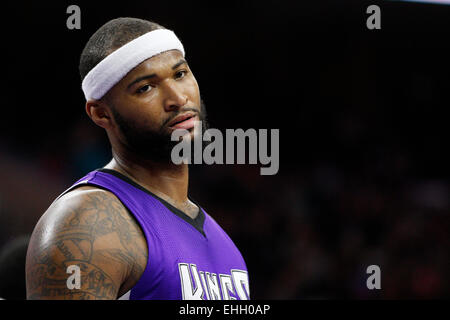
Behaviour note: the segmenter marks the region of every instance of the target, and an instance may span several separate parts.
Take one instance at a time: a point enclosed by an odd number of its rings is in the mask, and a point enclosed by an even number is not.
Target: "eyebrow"
[[[130,87],[139,82],[146,79],[154,78],[156,75],[154,72],[153,74],[147,75],[142,76],[137,78],[130,83],[127,88],[129,89]],[[182,59],[174,65],[172,66],[172,70],[174,70],[179,67],[179,66],[183,64],[187,64],[186,60]]]
[[[182,59],[180,61],[173,66],[172,65],[172,70],[173,70],[177,68],[181,65],[183,64],[187,64],[186,60]]]
[[[130,87],[139,82],[146,79],[152,78],[156,76],[156,74],[149,74],[151,75],[147,75],[139,77],[130,83],[127,88],[129,89]]]

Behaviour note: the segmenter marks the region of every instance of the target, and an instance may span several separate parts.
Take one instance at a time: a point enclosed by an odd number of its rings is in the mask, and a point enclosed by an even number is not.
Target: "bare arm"
[[[36,226],[31,238],[27,254],[26,269],[27,299],[59,299],[89,300],[96,299],[115,299],[129,290],[137,281],[144,271],[147,261],[147,247],[144,235],[134,219],[115,196],[107,191],[90,187],[82,187],[65,195],[52,205],[42,217]],[[80,267],[81,283],[80,289],[69,289],[67,285],[67,279],[72,275],[66,271],[71,264]]]

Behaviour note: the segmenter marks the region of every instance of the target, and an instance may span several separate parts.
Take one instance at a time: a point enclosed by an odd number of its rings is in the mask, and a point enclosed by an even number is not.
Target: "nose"
[[[164,107],[167,112],[175,110],[180,108],[187,104],[188,100],[188,98],[181,88],[175,83],[169,80],[164,85],[165,96]]]

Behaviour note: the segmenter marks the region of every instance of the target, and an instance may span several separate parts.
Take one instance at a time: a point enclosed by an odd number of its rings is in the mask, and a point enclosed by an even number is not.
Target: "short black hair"
[[[90,70],[95,67],[98,63],[111,53],[132,40],[144,34],[157,29],[164,29],[166,28],[152,21],[128,17],[121,17],[109,21],[102,26],[90,37],[81,54],[79,66],[79,70],[82,81]]]

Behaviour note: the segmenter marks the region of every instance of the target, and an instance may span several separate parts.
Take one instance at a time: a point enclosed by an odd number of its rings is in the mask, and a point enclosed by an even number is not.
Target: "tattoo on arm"
[[[145,239],[138,225],[117,198],[110,193],[100,189],[90,189],[75,198],[68,198],[51,210],[49,216],[39,222],[34,231],[28,251],[26,271],[28,299],[72,299],[76,300],[107,299],[116,299],[122,285],[126,279],[138,279],[143,272],[148,256]],[[81,289],[69,289],[66,282],[70,274],[65,272],[70,265],[79,265],[81,273]]]

